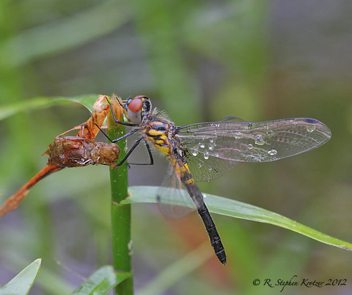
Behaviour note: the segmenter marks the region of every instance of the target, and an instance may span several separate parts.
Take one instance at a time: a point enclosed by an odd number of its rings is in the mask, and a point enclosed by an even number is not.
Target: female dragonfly
[[[318,120],[307,118],[294,118],[252,123],[239,121],[232,117],[216,122],[199,123],[178,127],[166,117],[164,113],[152,108],[151,100],[142,94],[125,100],[122,105],[127,122],[121,122],[113,115],[115,122],[133,128],[128,134],[116,139],[111,139],[107,137],[111,142],[115,143],[137,132],[141,134],[140,138],[135,142],[126,155],[116,166],[122,165],[141,141],[145,142],[150,159],[150,166],[154,162],[148,142],[168,158],[170,165],[168,173],[164,180],[162,187],[158,190],[157,197],[158,201],[162,203],[162,199],[171,195],[178,196],[188,194],[196,207],[208,233],[211,243],[216,255],[222,264],[226,265],[226,254],[219,235],[211,216],[204,202],[202,193],[196,184],[197,181],[209,181],[219,177],[226,171],[232,168],[238,162],[265,162],[274,161],[299,154],[321,146],[331,138],[331,132],[327,126]]]

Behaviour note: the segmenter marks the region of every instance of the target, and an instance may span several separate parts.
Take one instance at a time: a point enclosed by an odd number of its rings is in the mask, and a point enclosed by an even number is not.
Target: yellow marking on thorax
[[[148,135],[153,136],[158,136],[159,134],[159,136],[165,133],[163,132],[158,131],[156,130],[152,129],[148,131]]]
[[[165,140],[161,139],[157,139],[157,141],[154,137],[153,139],[153,143],[158,144],[165,144]]]
[[[170,154],[170,148],[167,146],[154,145],[156,144],[153,145],[161,152],[167,156]]]
[[[145,133],[147,137],[148,140],[161,152],[167,156],[171,155],[170,154],[170,147],[168,144],[168,138],[165,132],[163,131],[158,131],[154,129],[150,129]],[[152,136],[158,136],[159,138],[157,139],[154,137]]]

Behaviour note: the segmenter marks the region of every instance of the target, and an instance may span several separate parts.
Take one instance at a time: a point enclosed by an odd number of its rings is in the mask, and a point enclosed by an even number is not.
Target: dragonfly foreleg
[[[144,139],[146,147],[146,148],[148,152],[150,162],[148,163],[128,163],[128,165],[153,165],[154,163],[153,157],[151,152],[150,147],[147,141],[145,140]]]
[[[136,129],[134,129],[128,133],[123,136],[120,137],[116,139],[112,139],[103,131],[101,127],[100,127],[96,124],[95,124],[99,129],[101,132],[110,142],[115,143],[135,133],[140,130]]]
[[[138,124],[134,124],[126,122],[124,122],[117,120],[113,111],[113,108],[111,102],[107,99],[108,104],[110,105],[110,109],[113,117],[113,119],[116,123],[126,126],[134,127],[132,126],[138,126]],[[120,101],[119,104],[121,105]]]
[[[142,136],[141,138],[139,138],[129,150],[124,157],[116,166],[121,166],[127,159],[134,150],[138,145],[143,138]]]

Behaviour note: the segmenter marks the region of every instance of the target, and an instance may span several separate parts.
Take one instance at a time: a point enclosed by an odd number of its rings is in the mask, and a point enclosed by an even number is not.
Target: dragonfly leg
[[[116,139],[112,139],[103,131],[101,127],[99,127],[95,122],[95,124],[99,129],[104,136],[110,141],[113,143],[115,143],[135,133],[138,131],[140,130],[138,129],[134,129],[128,133],[123,136],[120,137]]]
[[[141,138],[139,138],[129,150],[126,154],[124,158],[116,165],[117,167],[122,165],[127,159],[134,150],[138,145],[143,138],[142,136]]]
[[[148,153],[150,161],[151,162],[147,165],[153,165],[154,163],[153,157],[151,152],[150,147],[147,141],[145,141],[146,146]]]
[[[128,163],[128,165],[153,165],[154,163],[153,157],[151,152],[150,147],[147,141],[145,139],[144,142],[145,140],[145,145],[148,152],[150,162],[148,163]]]
[[[113,119],[116,123],[126,126],[138,126],[138,124],[131,124],[133,123],[124,122],[117,120],[113,111],[113,108],[111,103],[107,98],[107,101],[110,106],[111,114],[112,112]],[[120,102],[119,103],[121,106]]]

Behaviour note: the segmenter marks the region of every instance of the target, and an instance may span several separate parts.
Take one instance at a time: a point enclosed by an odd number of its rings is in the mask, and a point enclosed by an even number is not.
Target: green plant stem
[[[117,169],[110,169],[110,174],[112,203],[111,210],[112,232],[112,245],[114,268],[117,271],[132,273],[131,266],[131,254],[132,250],[131,247],[132,243],[131,238],[131,205],[121,205],[120,202],[124,200],[128,195],[128,184],[127,167],[126,162]],[[133,294],[133,275],[115,288],[115,294],[124,295],[128,295]],[[120,125],[108,129],[108,134],[110,138],[118,138],[125,134],[125,126]],[[125,155],[126,140],[123,140],[118,142],[120,149],[120,154],[119,159],[122,159]]]

